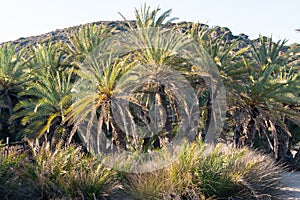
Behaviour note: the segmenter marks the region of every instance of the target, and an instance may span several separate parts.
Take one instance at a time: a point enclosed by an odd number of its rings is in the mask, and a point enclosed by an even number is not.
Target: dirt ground
[[[283,183],[284,187],[281,188],[284,194],[282,197],[282,199],[287,200],[300,200],[300,172],[285,172],[283,175]]]

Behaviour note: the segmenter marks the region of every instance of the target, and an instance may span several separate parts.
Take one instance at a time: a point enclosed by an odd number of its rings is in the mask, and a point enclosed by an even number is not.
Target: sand
[[[287,200],[300,200],[300,172],[285,172],[283,175],[283,184],[284,186],[280,189],[284,192],[283,193],[282,199]]]

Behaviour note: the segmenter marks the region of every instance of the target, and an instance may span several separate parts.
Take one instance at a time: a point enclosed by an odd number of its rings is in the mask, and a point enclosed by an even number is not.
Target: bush
[[[207,197],[227,198],[230,197],[245,199],[267,199],[277,195],[277,189],[280,185],[281,181],[281,168],[268,156],[250,150],[246,148],[240,149],[231,148],[227,146],[220,144],[215,148],[212,146],[198,142],[190,145],[185,144],[180,154],[178,162],[172,165],[170,172],[173,180],[179,193],[183,193],[187,187],[198,193],[201,192]]]
[[[131,199],[203,199],[212,198],[225,199],[229,198],[242,199],[270,199],[279,195],[277,188],[281,185],[281,168],[269,157],[258,152],[252,151],[246,148],[239,149],[231,148],[223,144],[219,144],[215,147],[211,145],[196,142],[191,144],[187,143],[179,150],[179,158],[178,162],[174,163],[169,167],[161,170],[149,173],[129,174],[124,175],[123,183],[125,186],[125,191]]]
[[[14,156],[13,154],[5,157],[2,157],[3,152],[1,150],[0,153],[0,195],[1,199],[11,199],[14,192],[18,186],[18,182],[16,180],[17,178],[15,172],[16,171],[21,168],[21,164],[24,160],[24,155]]]
[[[23,155],[12,155],[1,159],[0,168],[1,199],[105,199],[109,198],[114,199],[152,199],[185,199],[189,200],[213,198],[222,199],[272,199],[278,196],[277,190],[281,185],[281,168],[269,157],[260,153],[246,148],[236,149],[220,144],[216,146],[196,142],[192,143],[185,143],[179,151],[179,160],[164,169],[147,173],[129,173],[117,172],[106,167],[98,159],[88,156],[81,152],[81,148],[72,145],[67,147],[57,146],[55,150],[50,150],[50,145],[46,143],[33,149],[32,161]],[[144,161],[143,165],[151,169],[153,163]]]
[[[138,200],[139,199],[154,199],[152,200],[158,199],[162,199],[163,195],[171,192],[173,186],[169,180],[169,176],[168,169],[164,170],[160,170],[153,172],[146,173],[126,174],[124,179],[123,182],[127,196],[129,196],[131,200],[132,199]]]
[[[6,190],[5,192],[9,199],[54,199],[58,198],[71,199],[104,199],[105,197],[119,186],[115,172],[107,168],[103,165],[95,158],[90,157],[82,153],[79,147],[71,146],[64,148],[59,145],[51,152],[49,143],[46,143],[41,146],[36,146],[33,149],[33,160],[30,162],[18,162],[17,168],[8,170],[4,173],[9,174],[15,174],[10,178],[15,184],[6,185]],[[10,166],[14,164],[14,162],[10,162]],[[5,163],[1,162],[3,166]]]

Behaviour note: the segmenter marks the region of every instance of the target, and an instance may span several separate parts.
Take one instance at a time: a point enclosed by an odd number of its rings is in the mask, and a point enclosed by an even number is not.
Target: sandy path
[[[283,174],[283,183],[284,187],[280,189],[284,192],[282,199],[291,200],[300,200],[300,172],[293,172],[289,173],[287,172]]]

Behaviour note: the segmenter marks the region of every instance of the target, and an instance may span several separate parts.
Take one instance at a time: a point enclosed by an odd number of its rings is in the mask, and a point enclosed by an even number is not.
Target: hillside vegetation
[[[141,199],[203,199],[207,198],[270,199],[277,197],[276,188],[280,186],[281,165],[291,169],[300,169],[300,44],[286,45],[286,41],[276,41],[263,36],[251,41],[245,33],[235,37],[227,27],[210,27],[204,24],[185,22],[174,23],[169,10],[159,15],[160,8],[152,10],[146,6],[135,10],[136,21],[100,22],[59,30],[39,36],[20,39],[0,45],[0,138],[3,144],[8,136],[11,141],[26,141],[29,147],[25,153],[1,158],[0,171],[1,192],[5,199],[54,199],[58,198],[77,199],[97,199],[116,198],[120,195]],[[175,143],[180,145],[179,157],[177,161],[157,171],[146,173],[131,174],[102,165],[102,153],[108,151],[128,151],[139,158],[139,154],[160,151]],[[111,39],[119,35],[128,37],[118,43]],[[191,47],[193,54],[182,56],[182,52]],[[128,103],[126,108],[121,107],[124,98]],[[175,70],[178,80],[170,76]],[[131,95],[124,95],[124,90],[132,91]],[[215,131],[213,139],[209,138],[211,130]],[[115,48],[124,41],[123,49]],[[159,132],[148,124],[159,127]],[[220,95],[224,98],[216,104]],[[224,117],[218,121],[217,114]],[[223,86],[226,93],[222,93]]]

